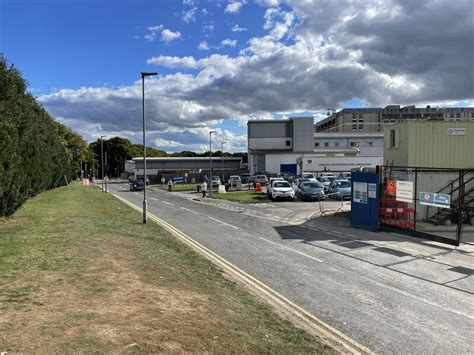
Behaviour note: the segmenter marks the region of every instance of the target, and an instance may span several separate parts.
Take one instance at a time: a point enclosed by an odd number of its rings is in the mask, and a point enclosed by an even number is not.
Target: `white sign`
[[[373,183],[369,183],[368,186],[368,198],[376,198],[376,190],[377,185]]]
[[[465,134],[465,128],[448,128],[447,131],[447,135],[450,136],[464,136]]]
[[[367,188],[367,183],[359,182],[354,182],[353,185],[353,202],[365,204],[367,204],[367,197],[368,193]]]
[[[396,201],[400,201],[404,202],[413,203],[414,190],[413,189],[413,182],[411,181],[401,181],[397,180],[396,183]]]
[[[333,172],[351,171],[351,169],[363,167],[370,167],[374,168],[378,165],[383,165],[383,157],[363,157],[355,156],[333,157],[322,157],[314,154],[303,155],[302,164],[303,162],[303,171],[313,172],[320,171],[335,171]]]

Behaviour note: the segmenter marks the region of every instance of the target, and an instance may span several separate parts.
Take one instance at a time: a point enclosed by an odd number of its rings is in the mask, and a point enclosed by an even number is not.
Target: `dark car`
[[[304,181],[298,185],[296,192],[297,197],[302,200],[315,200],[324,199],[324,189],[322,185],[320,183],[311,181]]]
[[[143,181],[141,180],[133,180],[130,184],[130,191],[142,191],[145,187],[145,185]]]
[[[249,183],[252,176],[252,175],[248,173],[244,173],[240,175],[241,179],[241,182],[244,183]]]

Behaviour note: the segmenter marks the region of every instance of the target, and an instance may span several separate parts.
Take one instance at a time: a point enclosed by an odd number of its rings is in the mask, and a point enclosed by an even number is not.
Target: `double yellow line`
[[[374,354],[371,350],[355,341],[305,310],[255,278],[191,238],[167,222],[148,212],[147,214],[148,218],[164,228],[177,238],[189,246],[222,269],[237,282],[241,284],[274,307],[278,314],[288,320],[312,334],[322,339],[332,346],[337,345],[342,346],[344,352],[348,352],[354,354]],[[117,198],[137,211],[142,212],[141,208],[115,194],[112,194]]]

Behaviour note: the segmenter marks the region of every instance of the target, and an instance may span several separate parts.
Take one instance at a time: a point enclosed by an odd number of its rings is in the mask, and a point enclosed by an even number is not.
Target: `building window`
[[[325,147],[329,147],[329,143],[327,142],[325,142],[324,145]]]
[[[316,142],[315,145],[315,147],[319,147],[320,143],[319,145],[319,142]]]
[[[287,147],[288,145],[288,148],[291,144],[291,141],[289,140],[286,140],[285,142]]]
[[[363,124],[359,124],[358,129],[361,130],[363,129]]]
[[[354,112],[352,115],[352,119],[356,119],[357,117],[357,116]]]
[[[456,114],[456,118],[461,118],[461,114],[459,112],[457,113]]]
[[[353,132],[355,130],[357,130],[357,124],[353,124],[352,127]]]
[[[399,146],[399,134],[397,129],[391,129],[390,132],[390,139],[389,144],[390,142],[390,148],[398,148]]]
[[[358,146],[358,142],[350,142],[350,146],[353,147],[357,147]]]
[[[336,142],[334,143],[335,147],[339,147],[340,145],[340,143],[338,142]]]
[[[451,112],[450,114],[450,118],[454,118],[454,112]]]

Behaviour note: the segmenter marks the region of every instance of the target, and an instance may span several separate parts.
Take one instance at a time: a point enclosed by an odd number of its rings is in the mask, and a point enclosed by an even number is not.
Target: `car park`
[[[140,191],[144,190],[145,186],[144,182],[141,180],[134,180],[130,182],[130,191]]]
[[[268,183],[268,179],[266,175],[256,175],[255,178],[255,183],[257,183],[257,182],[261,184],[262,185],[267,185]]]
[[[249,183],[252,176],[250,173],[244,173],[240,175],[241,181],[243,183]]]
[[[289,182],[283,180],[283,181],[278,180],[272,182],[271,188],[270,190],[271,192],[269,196],[271,200],[279,199],[280,198],[284,198],[292,200],[295,198],[295,193]]]
[[[308,179],[311,181],[316,182],[317,182],[317,180],[313,173],[304,172],[301,174],[301,178]]]
[[[279,177],[271,177],[268,182],[267,189],[267,195],[270,197],[271,194],[272,184],[274,181],[286,181],[283,178]]]
[[[330,196],[336,199],[342,198],[343,199],[350,199],[351,197],[351,183],[346,179],[337,179],[333,181],[330,183],[329,193],[334,195]]]
[[[324,199],[324,189],[322,185],[320,183],[311,181],[304,181],[298,185],[296,192],[296,196],[302,200],[315,200]]]
[[[218,188],[221,184],[221,180],[219,176],[212,176],[212,180],[211,178],[212,184],[212,188]]]
[[[330,188],[330,183],[331,185],[332,181],[336,180],[337,178],[333,176],[325,176],[319,178],[319,181],[323,186],[325,192],[328,192]]]

